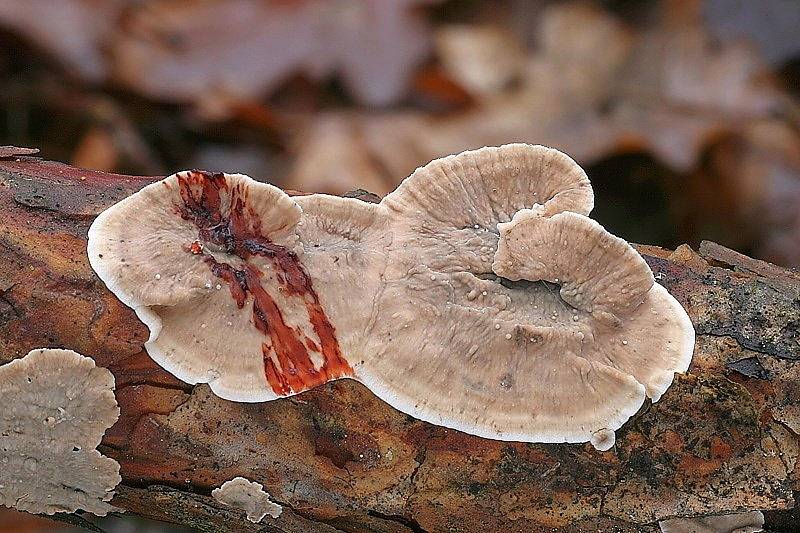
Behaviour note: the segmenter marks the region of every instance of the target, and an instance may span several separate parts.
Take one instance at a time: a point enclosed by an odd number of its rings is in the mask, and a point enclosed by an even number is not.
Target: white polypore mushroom
[[[568,156],[547,147],[518,144],[466,152],[437,160],[417,170],[378,205],[318,194],[291,198],[277,188],[237,175],[183,172],[153,184],[102,213],[89,230],[89,262],[107,286],[151,328],[147,351],[163,367],[189,383],[208,382],[216,394],[234,401],[262,401],[295,394],[339,377],[356,378],[394,407],[421,419],[489,438],[539,442],[591,442],[603,450],[613,446],[613,432],[638,410],[647,395],[656,401],[679,372],[687,370],[695,334],[684,310],[654,279],[643,259],[628,245],[585,216],[593,208],[593,193],[585,173]]]
[[[60,512],[70,513],[80,509],[102,516],[115,508],[109,504],[120,481],[119,464],[96,450],[104,433],[118,418],[119,411],[114,395],[114,378],[108,370],[96,367],[93,360],[69,350],[39,349],[0,367],[0,403],[3,407],[0,423],[0,504],[33,513],[53,514]]]
[[[270,500],[270,495],[263,490],[263,485],[248,480],[242,477],[237,477],[224,483],[212,491],[213,498],[223,504],[245,511],[250,522],[259,523],[268,514],[273,518],[278,518],[282,512],[282,507]]]

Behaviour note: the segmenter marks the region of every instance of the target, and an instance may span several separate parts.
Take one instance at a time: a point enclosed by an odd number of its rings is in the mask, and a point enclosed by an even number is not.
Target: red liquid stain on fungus
[[[238,184],[231,188],[223,174],[214,174],[198,171],[178,175],[182,205],[176,206],[182,218],[193,222],[198,229],[200,239],[206,246],[197,241],[188,248],[189,252],[198,255],[202,254],[212,273],[228,285],[231,295],[239,308],[243,308],[249,296],[253,297],[253,325],[270,340],[262,345],[266,378],[275,394],[282,395],[300,392],[339,377],[352,375],[353,371],[341,353],[333,326],[328,319],[308,276],[294,253],[272,242],[262,234],[260,218],[246,205],[247,191]],[[285,323],[281,309],[261,283],[262,273],[247,260],[254,256],[264,257],[272,261],[278,282],[285,296],[298,298],[305,306],[310,323],[320,341],[319,346],[303,333]],[[218,261],[203,249],[210,244],[221,252],[239,257],[244,262],[240,267]],[[321,354],[323,361],[320,368],[316,368],[307,349]],[[223,193],[230,197],[223,209]]]

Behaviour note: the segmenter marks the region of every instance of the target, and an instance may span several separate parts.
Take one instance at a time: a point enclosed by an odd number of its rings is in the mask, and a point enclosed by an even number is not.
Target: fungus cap
[[[598,223],[587,217],[569,212],[559,213],[550,217],[542,217],[530,210],[522,210],[516,213],[512,222],[498,225],[500,238],[493,266],[494,273],[511,280],[545,281],[560,284],[559,297],[577,312],[575,316],[586,317],[590,326],[591,341],[584,339],[581,356],[591,361],[610,366],[631,375],[644,386],[649,397],[657,401],[672,382],[674,373],[687,371],[694,344],[694,330],[683,308],[659,285],[655,284],[651,270],[643,259],[627,242],[610,234]]]
[[[614,431],[638,410],[647,395],[656,401],[678,372],[687,370],[695,335],[683,308],[654,280],[648,266],[630,246],[587,217],[594,204],[587,175],[566,154],[541,146],[517,144],[466,152],[436,160],[418,169],[379,204],[318,194],[291,198],[277,188],[239,175],[184,171],[151,185],[102,213],[89,230],[89,260],[100,277],[151,328],[147,351],[160,365],[188,383],[208,382],[215,393],[233,401],[263,401],[298,393],[336,378],[356,378],[391,405],[424,420],[489,438],[541,442],[613,442]]]
[[[96,367],[93,360],[69,350],[39,349],[0,367],[0,402],[4,406],[0,421],[0,454],[3,464],[0,474],[0,504],[33,513],[73,512],[80,509],[102,516],[115,508],[108,503],[114,495],[113,489],[121,481],[118,462],[100,454],[96,449],[106,429],[118,419],[119,411],[113,392],[114,378],[108,370]]]
[[[214,499],[221,503],[246,511],[248,521],[258,523],[268,514],[273,518],[278,518],[282,512],[282,507],[270,500],[270,495],[263,490],[263,485],[248,480],[242,477],[236,477],[226,482],[211,492]]]

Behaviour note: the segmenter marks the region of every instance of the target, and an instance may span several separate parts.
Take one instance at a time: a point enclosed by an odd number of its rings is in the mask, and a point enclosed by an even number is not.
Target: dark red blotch
[[[201,254],[215,276],[225,281],[238,307],[242,308],[250,295],[253,299],[253,325],[270,340],[262,344],[266,378],[275,394],[282,395],[303,391],[339,377],[352,375],[353,371],[341,353],[333,326],[328,319],[309,278],[296,255],[284,247],[276,244],[262,234],[260,218],[247,204],[247,190],[237,184],[231,189],[224,174],[193,171],[178,175],[182,205],[177,206],[181,218],[193,222],[198,229],[199,240],[188,245],[187,251],[196,255]],[[276,302],[261,283],[262,273],[247,260],[254,256],[262,256],[272,261],[282,291],[286,296],[298,298],[306,308],[310,323],[320,341],[319,346],[301,331],[287,325]],[[220,262],[206,252],[202,243],[213,244],[217,250],[241,258],[245,263],[240,267]],[[308,350],[320,353],[323,361],[321,368],[316,370]],[[230,195],[230,212],[225,216],[222,211],[222,192]],[[273,350],[280,366],[276,365],[271,354]]]

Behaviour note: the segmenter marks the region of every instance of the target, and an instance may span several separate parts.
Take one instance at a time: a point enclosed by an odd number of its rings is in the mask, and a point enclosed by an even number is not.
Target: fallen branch
[[[211,531],[370,531],[655,531],[661,518],[741,511],[792,509],[800,481],[795,465],[800,449],[800,275],[747,257],[710,242],[702,244],[699,254],[684,246],[673,252],[649,246],[638,246],[659,281],[686,307],[698,333],[693,365],[656,404],[648,404],[617,433],[616,447],[601,454],[589,445],[539,445],[491,441],[423,423],[390,408],[358,383],[344,379],[288,399],[259,404],[237,404],[214,397],[206,386],[188,386],[157,367],[142,349],[148,329],[95,278],[85,255],[87,229],[98,212],[156,179],[81,170],[7,149],[0,151],[0,362],[6,362],[39,347],[65,347],[91,357],[114,373],[121,418],[106,434],[100,450],[120,463],[123,480],[112,503],[130,513]],[[285,512],[256,525],[211,498],[210,491],[238,475],[259,482]]]

